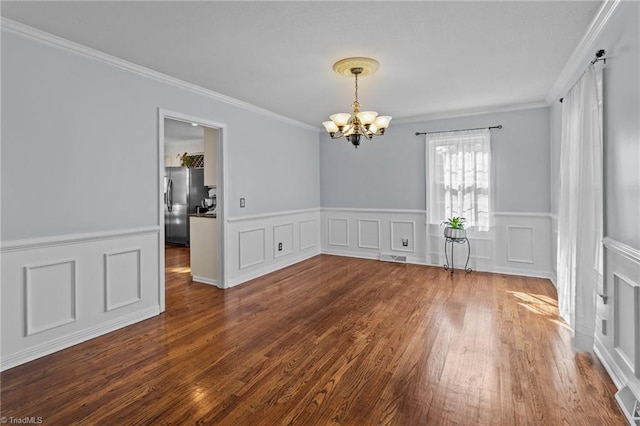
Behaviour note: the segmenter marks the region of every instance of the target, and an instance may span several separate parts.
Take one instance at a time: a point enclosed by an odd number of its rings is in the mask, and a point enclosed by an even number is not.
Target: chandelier
[[[340,75],[350,77],[355,76],[355,100],[352,105],[353,111],[353,117],[348,113],[337,113],[330,116],[330,121],[326,121],[322,123],[332,139],[337,139],[343,136],[357,148],[360,144],[362,136],[369,140],[376,136],[384,135],[392,116],[378,116],[377,111],[360,111],[360,104],[358,98],[358,77],[373,74],[379,67],[379,62],[373,59],[364,57],[352,57],[340,60],[333,65],[333,70]]]

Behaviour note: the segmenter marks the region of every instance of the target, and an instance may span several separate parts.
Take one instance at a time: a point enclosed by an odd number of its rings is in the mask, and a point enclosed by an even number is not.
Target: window
[[[427,198],[429,219],[430,223],[439,223],[452,216],[465,217],[467,226],[472,226],[479,230],[488,230],[490,225],[491,205],[491,183],[490,162],[491,158],[490,143],[490,133],[488,129],[428,134],[426,151],[427,155]]]

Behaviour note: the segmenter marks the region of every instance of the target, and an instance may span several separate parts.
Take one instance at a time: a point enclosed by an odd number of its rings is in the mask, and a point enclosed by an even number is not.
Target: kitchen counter
[[[217,218],[217,214],[213,214],[197,213],[192,213],[194,214],[189,214],[189,217],[195,217],[212,218]]]
[[[219,280],[218,275],[219,271],[218,262],[218,222],[207,219],[216,218],[216,215],[206,214],[190,214],[190,250],[191,274],[194,281],[218,286]]]

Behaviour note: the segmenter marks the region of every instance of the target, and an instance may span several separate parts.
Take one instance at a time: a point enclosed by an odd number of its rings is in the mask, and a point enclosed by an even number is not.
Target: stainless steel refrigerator
[[[164,198],[165,206],[165,243],[185,246],[189,246],[189,214],[195,213],[202,200],[207,196],[207,189],[204,185],[204,173],[203,169],[190,168],[184,167],[165,167],[165,174],[164,184],[165,194]]]

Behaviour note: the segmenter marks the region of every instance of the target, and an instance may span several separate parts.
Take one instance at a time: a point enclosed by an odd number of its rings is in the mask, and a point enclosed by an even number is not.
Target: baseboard
[[[545,279],[551,280],[552,275],[551,272],[546,271],[542,271],[522,269],[499,267],[493,269],[485,271],[499,274],[521,276]]]
[[[557,276],[555,272],[551,272],[550,275],[549,279],[556,289],[558,288],[557,283]]]
[[[326,249],[322,249],[321,254],[333,255],[337,256],[357,258],[364,259],[375,260],[379,260],[381,254],[377,253],[366,253],[349,251]]]
[[[36,359],[70,347],[94,338],[147,319],[159,315],[160,311],[159,304],[134,313],[127,315],[69,335],[54,339],[43,344],[3,357],[0,361],[0,372]]]
[[[594,345],[593,350],[595,354],[600,361],[603,365],[608,373],[610,377],[618,389],[624,387],[627,381],[625,377],[623,372],[618,369],[612,359],[610,359],[606,350],[596,334],[594,341]]]
[[[219,288],[223,288],[219,283],[217,280],[215,280],[208,278],[196,276],[192,276],[192,281],[204,284],[212,285],[215,286]]]
[[[549,272],[532,270],[514,269],[499,267],[500,268],[482,269],[474,269],[474,271],[509,275],[522,276],[545,279],[552,280],[553,274]],[[372,254],[350,251],[335,250],[327,249],[323,249],[321,254],[335,255],[340,256],[376,260],[380,259],[380,253],[370,253]],[[427,266],[442,267],[440,264],[432,264],[425,261],[425,260],[414,257],[407,257],[407,263]],[[554,280],[552,283],[555,286]]]
[[[616,392],[615,398],[619,405],[627,420],[630,425],[635,426],[640,424],[640,402],[633,393],[629,387],[625,387]]]
[[[223,288],[230,288],[254,279],[290,266],[321,254],[318,248],[317,249],[302,253],[297,256],[290,258],[285,261],[278,262],[277,264],[272,264],[266,267],[263,267],[233,278],[227,281],[227,285]]]
[[[637,417],[634,417],[634,407],[637,403],[640,397],[635,393],[633,391],[627,383],[630,383],[625,379],[620,377],[620,375],[624,378],[624,373],[617,368],[615,362],[609,358],[607,352],[604,348],[601,350],[598,346],[603,346],[596,334],[593,350],[597,357],[603,365],[605,369],[614,383],[618,390],[615,396],[616,401],[626,418],[630,426],[634,426],[637,425]]]
[[[333,255],[337,256],[357,258],[363,259],[376,260],[380,260],[380,253],[377,252],[373,253],[366,253],[350,251],[333,250],[329,249],[322,249],[321,254]],[[415,257],[411,257],[407,256],[406,263],[409,264],[413,264],[429,266],[441,266],[437,265],[428,264],[425,260]],[[404,255],[403,253],[398,255]]]

